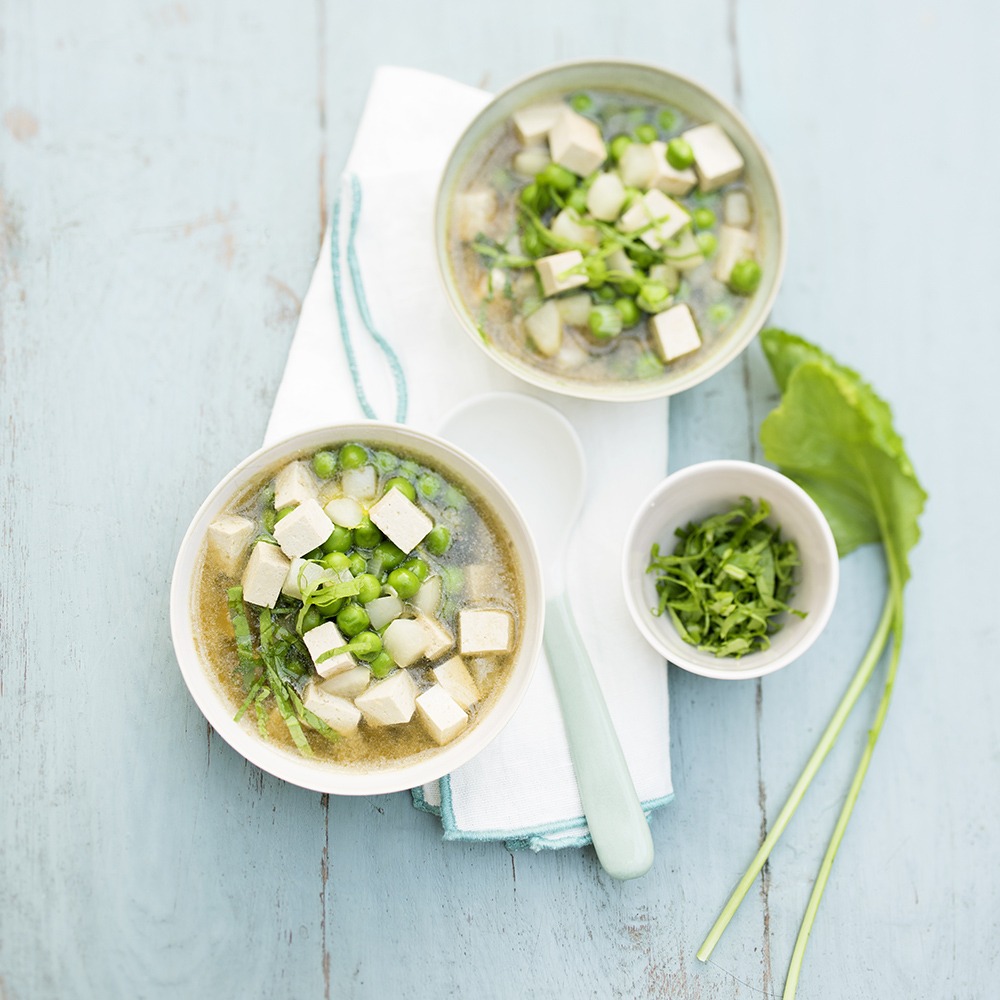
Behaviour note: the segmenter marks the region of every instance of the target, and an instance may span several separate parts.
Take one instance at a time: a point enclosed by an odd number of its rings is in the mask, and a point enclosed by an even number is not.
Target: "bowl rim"
[[[465,332],[490,359],[528,384],[567,396],[606,402],[634,402],[667,397],[690,389],[716,374],[741,355],[768,321],[783,280],[787,258],[788,230],[783,195],[771,158],[741,113],[714,91],[688,76],[654,63],[636,60],[596,57],[561,61],[519,77],[491,97],[469,122],[453,145],[443,168],[435,199],[433,218],[436,257],[439,275],[449,306]],[[451,269],[449,254],[442,238],[450,200],[445,181],[469,134],[496,103],[518,89],[554,73],[595,66],[615,67],[660,75],[697,91],[720,107],[742,127],[773,190],[776,227],[776,266],[774,280],[762,301],[759,323],[746,325],[725,351],[719,351],[710,362],[696,368],[673,383],[665,380],[603,383],[570,382],[526,364],[490,346],[474,327],[449,276]],[[634,387],[628,392],[619,391],[623,387]]]
[[[691,673],[712,679],[739,680],[762,677],[785,667],[803,655],[822,634],[832,614],[839,589],[840,571],[839,556],[832,529],[818,505],[803,488],[778,470],[755,462],[735,459],[715,459],[692,464],[670,473],[645,497],[633,516],[626,533],[621,567],[623,588],[629,611],[636,626],[650,644],[671,663]],[[757,477],[761,483],[779,484],[801,507],[818,528],[830,573],[821,591],[822,600],[818,608],[810,608],[806,626],[799,640],[781,655],[768,657],[770,650],[749,654],[739,660],[720,661],[731,665],[715,667],[690,659],[667,647],[653,625],[649,609],[638,601],[635,581],[641,577],[632,558],[635,537],[658,501],[680,483],[722,471],[729,471]]]
[[[530,684],[540,656],[544,602],[542,575],[536,544],[520,510],[502,484],[470,454],[432,433],[390,421],[358,419],[297,432],[257,449],[231,469],[206,496],[191,519],[178,548],[171,577],[169,614],[171,638],[177,663],[189,693],[210,726],[242,757],[271,775],[308,790],[343,795],[371,795],[407,790],[440,778],[469,761],[502,731],[514,714]],[[521,644],[502,692],[488,712],[461,738],[402,766],[354,769],[317,758],[303,758],[276,744],[270,744],[233,719],[233,712],[197,648],[192,622],[195,569],[209,522],[249,480],[248,470],[258,471],[324,441],[376,438],[380,432],[409,439],[405,446],[433,461],[439,458],[435,448],[460,466],[463,462],[495,492],[499,503],[475,482],[474,486],[510,538],[520,564],[524,600]]]

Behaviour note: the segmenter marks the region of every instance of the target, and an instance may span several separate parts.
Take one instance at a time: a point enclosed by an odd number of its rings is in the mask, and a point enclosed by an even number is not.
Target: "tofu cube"
[[[279,510],[287,506],[298,505],[311,498],[315,499],[318,493],[317,485],[311,472],[303,461],[295,461],[285,466],[277,475],[274,482],[275,495],[274,500],[275,509]]]
[[[421,614],[415,619],[427,633],[428,639],[423,655],[430,660],[437,659],[450,650],[454,645],[454,636],[435,618]]]
[[[570,209],[563,209],[555,216],[550,227],[553,234],[567,241],[591,247],[596,247],[600,240],[597,230],[592,226],[583,224],[576,212]]]
[[[618,226],[623,232],[629,233],[651,226],[640,234],[640,239],[653,249],[659,249],[665,241],[671,238],[690,222],[690,216],[683,208],[658,190],[651,190],[640,198],[624,213],[619,221]]]
[[[671,362],[698,349],[701,345],[700,337],[692,314],[687,304],[679,304],[655,315],[650,318],[650,326],[654,335],[654,345],[664,362]]]
[[[583,264],[584,258],[580,251],[572,250],[536,259],[535,265],[542,287],[544,296],[548,297],[586,284],[588,278],[584,270],[573,270]]]
[[[599,168],[608,156],[599,128],[595,123],[567,108],[548,132],[550,153],[554,162],[581,176],[586,176]]]
[[[626,148],[619,161],[619,170],[621,178],[625,186],[646,189],[651,186],[651,181],[656,170],[655,155],[651,144],[634,142]]]
[[[452,657],[442,664],[432,669],[432,673],[437,683],[442,686],[461,708],[467,710],[480,699],[480,693],[475,681],[461,657],[457,655]]]
[[[667,143],[659,142],[652,142],[648,148],[653,152],[653,172],[650,176],[647,187],[655,188],[673,196],[685,196],[694,188],[698,181],[697,173],[691,167],[680,170],[673,167],[666,158]]]
[[[753,257],[755,241],[752,234],[745,229],[723,225],[719,232],[719,242],[714,265],[713,274],[716,279],[727,284],[733,268],[739,261]]]
[[[347,469],[342,472],[340,481],[342,490],[345,495],[360,501],[370,499],[376,495],[377,487],[375,468],[369,464],[357,468]]]
[[[336,732],[344,736],[349,736],[355,733],[361,718],[361,712],[351,701],[344,697],[327,691],[310,682],[305,688],[303,694],[303,706],[324,721]]]
[[[231,576],[235,575],[241,563],[245,549],[255,530],[254,523],[246,518],[234,515],[221,515],[210,524],[207,533],[209,548],[215,553],[224,572]]]
[[[290,562],[275,545],[265,542],[258,542],[253,548],[246,568],[243,573],[242,584],[244,600],[257,606],[273,608],[276,603],[290,566]]]
[[[494,191],[487,189],[480,189],[466,192],[457,196],[454,203],[453,216],[459,240],[467,241],[474,240],[478,234],[487,230],[497,212],[497,197]]]
[[[316,670],[321,678],[327,678],[354,668],[358,664],[350,652],[342,652],[326,659],[321,659],[327,652],[345,645],[346,641],[337,628],[334,622],[329,620],[305,633],[303,640],[312,658]]]
[[[410,721],[414,713],[417,688],[409,673],[405,670],[398,670],[385,679],[372,684],[369,688],[355,699],[355,705],[363,714],[366,721],[373,726],[402,724]]]
[[[558,102],[548,102],[523,108],[513,113],[511,117],[515,132],[520,142],[525,145],[529,145],[543,141],[559,119],[569,110],[566,105]]]
[[[276,523],[273,533],[283,552],[290,558],[297,558],[318,547],[329,538],[334,526],[316,499],[307,499],[286,516]]]
[[[371,681],[371,673],[369,667],[360,665],[318,682],[316,686],[321,690],[329,694],[352,700],[367,689]]]
[[[466,713],[440,684],[435,684],[416,698],[416,708],[418,716],[430,736],[440,745],[448,743],[466,727],[469,721]]]
[[[698,177],[699,189],[703,192],[709,192],[735,180],[741,175],[744,167],[743,158],[729,137],[717,123],[708,123],[686,131],[682,136],[689,144],[694,154],[695,162],[694,166]]]
[[[586,204],[589,212],[594,218],[604,221],[615,221],[618,217],[626,199],[625,188],[619,176],[613,173],[601,173],[596,177],[588,191]],[[596,234],[596,230],[590,227],[590,231]]]
[[[371,521],[397,546],[405,553],[411,552],[433,528],[433,520],[399,490],[392,488],[368,511]]]
[[[286,596],[301,601],[303,586],[313,586],[318,580],[330,577],[330,573],[317,563],[307,561],[300,558],[292,559],[292,561],[280,591]]]
[[[405,668],[425,656],[426,652],[432,641],[430,633],[419,620],[397,618],[389,624],[382,635],[383,647],[397,665]]]
[[[752,220],[752,208],[748,192],[741,190],[728,192],[724,198],[723,213],[723,218],[726,225],[739,228],[748,228]]]
[[[352,497],[343,496],[332,499],[323,507],[324,511],[333,524],[347,528],[352,529],[361,524],[364,516],[364,511],[360,503]]]
[[[460,611],[459,616],[460,654],[467,655],[503,653],[511,650],[513,626],[511,615],[504,610],[482,609]]]
[[[558,353],[563,338],[562,321],[559,309],[555,301],[549,299],[524,320],[524,328],[529,339],[537,352],[543,356],[550,357]]]

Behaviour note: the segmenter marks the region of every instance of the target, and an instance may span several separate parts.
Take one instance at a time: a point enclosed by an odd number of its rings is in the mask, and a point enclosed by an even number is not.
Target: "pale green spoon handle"
[[[547,600],[544,633],[544,645],[559,699],[570,751],[585,815],[600,863],[612,877],[624,880],[643,876],[652,865],[654,852],[650,830],[639,800],[605,701],[564,593]]]

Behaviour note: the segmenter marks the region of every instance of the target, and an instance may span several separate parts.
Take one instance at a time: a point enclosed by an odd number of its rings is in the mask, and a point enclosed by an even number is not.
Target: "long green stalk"
[[[870,644],[852,680],[765,839],[697,952],[698,959],[703,962],[707,960],[751,887],[801,801],[809,785],[834,744],[846,720],[868,682],[885,648],[896,612],[895,592],[890,588],[881,616]]]

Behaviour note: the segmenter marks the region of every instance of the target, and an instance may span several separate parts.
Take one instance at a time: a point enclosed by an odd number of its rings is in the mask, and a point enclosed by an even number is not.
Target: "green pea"
[[[414,574],[403,568],[398,568],[390,572],[387,581],[388,585],[393,588],[401,599],[407,600],[415,595],[419,589],[421,581]]]
[[[576,187],[571,191],[567,197],[566,202],[567,207],[578,213],[581,217],[587,210],[587,192],[581,187]]]
[[[541,236],[536,229],[532,227],[525,230],[521,235],[521,247],[525,254],[533,258],[544,256],[547,254],[548,250]]]
[[[718,239],[712,232],[703,232],[696,235],[696,239],[702,254],[707,258],[711,257],[716,251],[718,246]]]
[[[637,378],[653,378],[662,374],[664,370],[664,366],[660,359],[654,354],[650,352],[645,352],[637,359],[635,369],[635,374]]]
[[[590,96],[584,93],[577,93],[572,96],[569,102],[572,109],[578,112],[584,112],[588,110],[593,106],[593,102]]]
[[[323,618],[319,610],[313,606],[308,609],[303,616],[301,634],[304,634],[313,628],[318,626],[322,623]]]
[[[634,279],[630,278],[620,283],[619,290],[623,295],[634,297],[638,292],[640,288],[640,282]]]
[[[383,649],[368,663],[372,676],[376,679],[381,679],[385,677],[394,670],[396,666],[391,656]]]
[[[576,186],[577,178],[573,172],[556,163],[550,163],[537,175],[536,180],[539,185],[547,186],[560,193],[568,193]]]
[[[276,512],[273,508],[269,506],[264,509],[262,513],[262,523],[265,530],[269,533],[273,532],[277,517]]]
[[[393,569],[403,561],[406,554],[390,541],[384,540],[375,547],[372,562],[378,566],[377,573]]]
[[[658,133],[654,125],[647,124],[643,124],[636,127],[634,135],[638,141],[647,144],[656,141]]]
[[[346,599],[339,598],[327,605],[318,608],[319,613],[326,619],[335,617],[340,611],[346,603]]]
[[[626,250],[627,255],[638,268],[646,270],[658,263],[658,258],[654,251],[645,247],[633,246]]]
[[[432,473],[424,473],[418,480],[417,485],[417,489],[421,495],[428,499],[432,499],[440,493],[443,485],[440,477]]]
[[[590,312],[588,318],[588,326],[593,336],[597,339],[602,341],[611,339],[621,333],[623,326],[623,317],[613,305],[600,305],[594,307]]]
[[[662,282],[652,281],[647,281],[642,286],[635,302],[640,308],[649,313],[658,313],[669,306],[671,299],[670,292]]]
[[[362,631],[353,637],[349,644],[351,653],[363,660],[370,661],[382,651],[383,645],[381,637],[375,631]]]
[[[416,502],[416,489],[410,481],[401,477],[393,477],[386,482],[384,492],[387,493],[394,488],[398,490],[411,501]]]
[[[291,513],[296,508],[293,504],[282,508],[276,512],[274,522],[275,524]]]
[[[323,479],[328,479],[332,477],[336,470],[337,466],[337,458],[336,454],[330,451],[319,451],[313,456],[312,463],[313,469],[317,476]]]
[[[623,203],[623,211],[629,208],[639,199],[643,196],[643,192],[641,189],[634,187],[625,187],[625,200]]]
[[[707,315],[710,321],[715,324],[721,326],[727,322],[733,316],[733,309],[728,305],[724,303],[716,303],[707,310]]]
[[[677,115],[668,109],[664,109],[659,112],[658,119],[659,128],[666,132],[672,131],[677,126]]]
[[[355,544],[362,548],[373,548],[382,538],[382,532],[371,522],[370,517],[366,514],[359,525],[354,530],[354,536]]]
[[[445,493],[444,502],[446,506],[460,510],[464,509],[467,505],[468,501],[464,494],[456,487],[450,484]]]
[[[366,572],[367,568],[367,560],[359,553],[355,552],[350,555],[348,568],[353,576],[357,576]]]
[[[432,529],[424,539],[424,545],[431,554],[437,556],[441,556],[445,554],[451,545],[451,533],[447,527],[439,524]]]
[[[751,295],[758,287],[762,277],[762,271],[759,264],[755,260],[747,259],[737,262],[734,266],[730,274],[728,283],[729,287],[734,293],[742,295]]]
[[[306,553],[302,558],[306,561],[313,561],[317,562],[321,561],[324,556],[324,550],[320,547]]]
[[[352,637],[368,628],[370,621],[369,616],[360,605],[352,602],[345,605],[336,616],[336,624],[341,633],[348,637]]]
[[[328,569],[339,572],[349,568],[351,560],[343,551],[333,551],[323,556],[321,561],[323,566]]]
[[[358,602],[362,604],[367,604],[381,595],[381,584],[378,578],[372,574],[367,572],[359,575],[356,579],[360,587],[357,597]]]
[[[624,154],[625,150],[631,145],[633,140],[627,135],[621,134],[614,137],[611,141],[609,149],[610,155],[614,161],[619,162]]]
[[[429,574],[429,565],[422,559],[415,557],[404,562],[401,568],[407,570],[418,578],[421,582],[425,580]]]
[[[399,466],[401,476],[411,479],[415,478],[420,469],[418,462],[408,459],[401,462]]]
[[[359,445],[353,444],[347,444],[342,447],[339,454],[339,461],[341,468],[345,469],[358,468],[365,464],[367,460],[367,454],[364,448]]]
[[[385,450],[375,451],[373,459],[375,465],[378,470],[384,473],[392,471],[399,463],[398,458],[391,452]]]
[[[341,552],[346,554],[353,546],[353,534],[351,530],[338,525],[334,526],[333,530],[328,538],[321,547],[323,553]]]
[[[524,206],[537,212],[542,212],[545,208],[542,203],[542,190],[536,182],[531,182],[522,189],[519,195],[519,199]]]
[[[682,170],[692,166],[694,159],[693,151],[689,143],[682,138],[677,137],[670,140],[667,145],[666,156],[668,163],[677,170]]]
[[[613,302],[617,296],[617,292],[614,286],[607,284],[597,289],[594,294],[597,300],[604,302]]]
[[[614,303],[614,307],[618,312],[625,327],[630,327],[634,325],[638,322],[640,316],[640,312],[633,298],[627,297],[619,297]]]
[[[605,262],[602,258],[593,255],[585,260],[584,267],[588,277],[585,287],[593,289],[598,288],[606,282],[607,278],[607,266]]]
[[[460,567],[452,566],[445,566],[441,568],[441,576],[445,592],[451,595],[456,595],[460,593],[464,586],[464,572]]]
[[[714,211],[708,208],[702,207],[695,210],[692,214],[692,221],[695,228],[702,230],[709,229],[715,226],[717,220]]]

